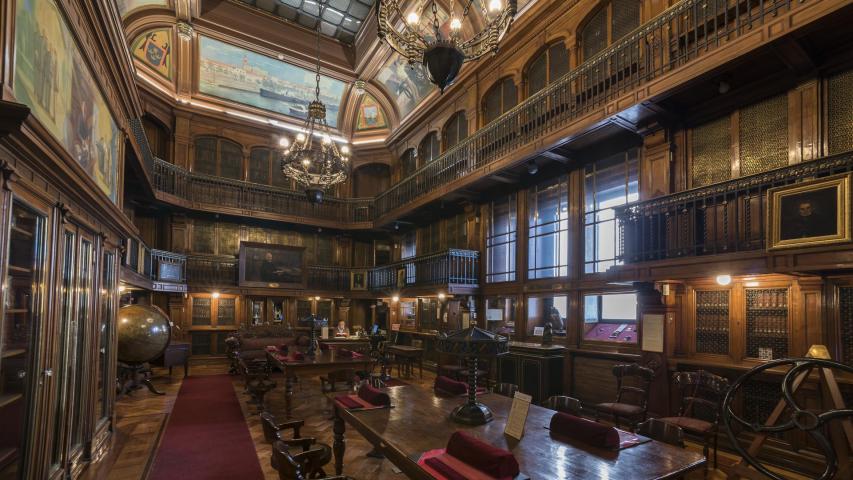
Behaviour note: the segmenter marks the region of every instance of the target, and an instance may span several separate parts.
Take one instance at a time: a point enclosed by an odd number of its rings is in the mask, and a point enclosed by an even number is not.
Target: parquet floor
[[[117,401],[117,428],[110,454],[87,470],[83,480],[144,480],[146,476],[182,380],[183,372],[177,367],[171,379],[166,370],[157,370],[154,382],[159,390],[166,392],[166,396],[156,396],[143,389]],[[320,392],[319,380],[315,378],[300,379],[303,384],[295,387],[293,417],[305,420],[302,436],[315,437],[321,443],[332,444],[332,423],[329,419],[331,413],[329,402]],[[377,479],[404,480],[405,476],[397,472],[390,462],[365,456],[373,447],[356,433],[348,429],[345,464],[345,474],[359,480]],[[261,466],[267,480],[277,480],[277,474],[270,466],[271,447],[264,441],[256,406],[248,404],[248,396],[243,394],[243,385],[238,377],[234,377],[234,386],[250,430]],[[194,361],[191,367],[192,375],[217,374],[227,372],[227,363],[223,361]],[[273,377],[280,385],[266,396],[267,409],[274,413],[284,411],[283,379]],[[403,379],[408,383],[430,388],[435,377],[426,371],[422,381],[417,377]],[[721,464],[733,464],[738,458],[720,451],[719,460]],[[722,480],[727,477],[720,471],[712,471],[706,478]],[[687,480],[700,480],[704,478],[702,471],[688,475]],[[794,480],[806,480],[806,477],[784,472],[785,477]],[[699,445],[689,444],[688,448],[702,451]]]

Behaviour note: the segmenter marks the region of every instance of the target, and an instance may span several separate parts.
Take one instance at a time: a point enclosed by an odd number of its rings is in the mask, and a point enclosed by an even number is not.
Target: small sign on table
[[[505,434],[518,440],[522,438],[524,432],[524,428],[529,409],[532,401],[532,396],[517,391],[514,396],[510,414],[505,429]]]

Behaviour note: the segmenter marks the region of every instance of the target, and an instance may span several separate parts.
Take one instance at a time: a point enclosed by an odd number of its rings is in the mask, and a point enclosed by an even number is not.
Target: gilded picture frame
[[[355,291],[363,291],[367,290],[367,270],[355,270],[350,272],[350,290]]]
[[[837,244],[851,241],[850,188],[850,174],[843,174],[785,186],[772,188],[767,191],[767,212],[766,217],[767,249],[771,250]]]
[[[304,289],[306,285],[306,271],[304,259],[305,247],[298,247],[252,242],[241,242],[239,253],[239,287],[290,288]]]

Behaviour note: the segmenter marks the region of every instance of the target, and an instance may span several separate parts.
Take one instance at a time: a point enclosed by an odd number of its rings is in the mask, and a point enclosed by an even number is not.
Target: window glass
[[[195,150],[194,171],[202,174],[213,175],[217,175],[216,157],[217,139],[208,137],[203,137],[196,139]]]
[[[417,169],[417,154],[415,148],[410,148],[405,151],[401,158],[401,178],[406,178],[414,173]]]
[[[528,257],[528,277],[532,279],[568,276],[568,177],[564,175],[531,188],[528,193],[529,208]]]
[[[607,30],[607,18],[608,8],[601,8],[588,22],[583,28],[581,32],[581,41],[583,60],[588,60],[607,46],[608,39]]]
[[[517,105],[518,100],[517,89],[512,78],[508,77],[498,82],[488,91],[483,100],[484,118],[486,125]]]
[[[487,271],[485,280],[490,283],[516,281],[516,249],[517,215],[516,195],[512,194],[499,201],[493,201],[490,205],[490,218],[486,240]]]
[[[568,73],[569,69],[569,62],[568,51],[562,41],[550,46],[548,51],[549,59],[549,84],[557,80],[564,75]]]
[[[528,68],[527,81],[528,79],[528,96],[531,96],[545,87],[548,82],[547,74],[548,68],[548,51],[545,50],[532,62]]]
[[[426,135],[419,144],[418,151],[418,155],[423,165],[431,162],[439,156],[439,140],[437,132],[433,131]]]
[[[584,317],[583,334],[586,341],[625,343],[634,344],[638,342],[637,315],[637,299],[635,293],[615,293],[611,294],[584,295]]]
[[[618,42],[621,38],[630,33],[639,26],[640,18],[640,2],[637,0],[612,0],[611,32],[612,42]]]
[[[263,184],[270,184],[270,150],[266,148],[252,148],[249,161],[248,181]]]
[[[220,140],[220,176],[233,179],[242,179],[242,148],[238,144],[228,141]]]
[[[503,335],[511,336],[515,334],[516,320],[516,307],[517,301],[516,297],[488,297],[485,299],[486,317],[486,329],[495,333]]]
[[[542,335],[544,327],[547,323],[551,324],[553,336],[565,336],[566,332],[568,316],[568,297],[565,295],[550,295],[546,296],[533,296],[528,298],[527,319],[528,336],[533,336]]]

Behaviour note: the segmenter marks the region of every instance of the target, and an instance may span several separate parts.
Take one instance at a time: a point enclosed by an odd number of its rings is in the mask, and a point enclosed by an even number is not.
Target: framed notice
[[[655,314],[647,313],[642,316],[642,350],[645,351],[662,353],[664,350],[664,314]]]
[[[523,437],[525,423],[532,400],[532,396],[520,392],[516,392],[513,398],[510,414],[505,427],[505,434],[519,440]]]

